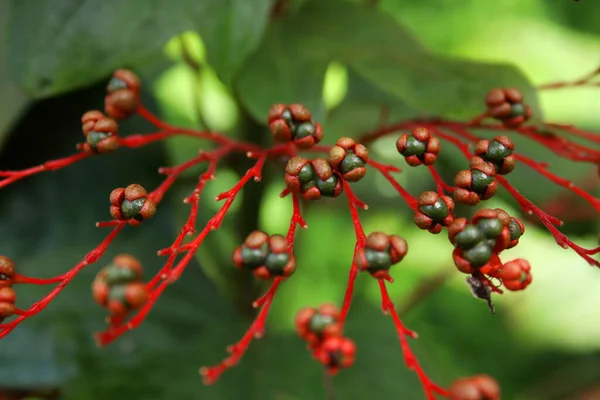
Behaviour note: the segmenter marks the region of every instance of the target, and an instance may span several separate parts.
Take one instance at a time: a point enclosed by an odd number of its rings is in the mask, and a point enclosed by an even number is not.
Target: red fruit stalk
[[[286,277],[276,277],[267,291],[265,295],[255,301],[252,305],[256,308],[261,307],[259,313],[251,325],[246,332],[238,342],[228,347],[228,352],[232,354],[215,366],[211,367],[202,367],[199,371],[203,378],[204,384],[212,384],[216,382],[224,371],[236,365],[246,352],[252,340],[261,338],[264,334],[266,321],[273,299],[280,284]],[[300,213],[299,197],[295,193],[292,198],[293,200],[293,211],[288,232],[286,238],[287,245],[290,253],[293,251],[294,239],[297,225],[299,225],[306,229],[306,224]]]

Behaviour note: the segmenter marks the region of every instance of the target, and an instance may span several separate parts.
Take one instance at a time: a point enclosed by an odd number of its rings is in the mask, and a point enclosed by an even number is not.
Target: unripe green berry
[[[478,268],[483,266],[489,262],[492,256],[492,249],[486,242],[480,242],[473,247],[466,249],[463,253],[463,257],[470,262],[473,267]]]
[[[303,138],[308,136],[312,136],[316,133],[316,128],[314,124],[310,122],[304,122],[300,124],[299,124],[294,131],[294,139],[298,139]]]
[[[512,150],[505,147],[503,144],[496,140],[492,140],[489,144],[485,157],[490,161],[497,163],[502,163],[505,157],[512,155]]]
[[[271,273],[275,275],[281,275],[285,266],[287,265],[290,260],[290,253],[269,253],[267,256],[264,264]]]
[[[419,211],[436,221],[442,221],[448,216],[449,212],[448,208],[445,202],[439,197],[433,204],[429,205],[425,205],[419,206]]]
[[[242,246],[241,251],[241,256],[244,267],[251,269],[258,267],[264,264],[265,261],[268,254],[268,243],[263,243],[260,247],[256,248],[251,248],[246,246]]]
[[[365,162],[359,157],[355,153],[348,152],[348,153],[343,160],[340,165],[340,171],[344,174],[348,173],[357,168],[365,167]]]
[[[401,154],[405,156],[415,155],[416,156],[421,156],[425,154],[427,147],[425,143],[412,136],[408,136],[406,142],[406,147]]]
[[[487,219],[482,219],[478,221],[476,225],[487,239],[494,239],[501,235],[504,228],[504,226],[500,220],[496,218],[485,218]]]
[[[311,331],[318,335],[322,334],[328,326],[336,322],[335,316],[317,313],[309,320],[309,327]]]
[[[484,236],[482,232],[477,226],[473,225],[466,225],[463,230],[454,237],[454,242],[457,247],[464,249],[471,248],[484,239]]]
[[[523,231],[521,225],[513,218],[509,224],[508,226],[510,234],[510,237],[511,241],[516,240],[517,240],[523,235]]]
[[[323,196],[334,196],[336,187],[337,187],[338,182],[338,178],[336,175],[332,175],[332,176],[325,180],[320,180],[319,178],[316,182],[316,184],[318,188]]]
[[[378,251],[366,248],[365,251],[365,255],[369,265],[368,272],[373,272],[381,270],[385,270],[389,269],[392,263],[391,257],[389,253],[390,252]]]
[[[494,181],[494,177],[490,176],[479,170],[475,169],[471,171],[472,177],[472,181],[471,188],[476,192],[480,193],[485,192],[488,186]]]
[[[315,176],[315,172],[311,164],[309,163],[303,166],[298,174],[298,178],[301,184],[305,184],[306,183],[314,180]]]

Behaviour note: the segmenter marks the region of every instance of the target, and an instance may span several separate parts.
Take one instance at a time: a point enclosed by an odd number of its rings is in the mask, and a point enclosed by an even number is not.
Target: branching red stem
[[[21,179],[32,175],[46,171],[54,171],[68,166],[91,156],[93,154],[81,152],[74,155],[59,159],[49,161],[37,166],[18,171],[0,171],[0,177],[4,177],[5,179],[0,180],[0,189]]]
[[[415,332],[405,327],[397,313],[394,305],[389,296],[386,286],[386,282],[382,279],[378,280],[380,288],[382,300],[382,309],[385,314],[391,314],[395,326],[397,331],[404,357],[405,362],[408,368],[414,370],[418,376],[426,396],[428,400],[435,400],[435,393],[444,396],[448,396],[449,392],[436,384],[426,375],[412,351],[408,343],[407,336],[417,339],[418,335]]]
[[[381,164],[371,159],[367,161],[369,165],[377,169],[392,185],[402,197],[409,207],[415,211],[418,209],[417,203],[417,199],[409,193],[398,183],[396,179],[391,176],[390,172],[401,172],[401,170],[394,166],[387,165]]]
[[[356,238],[356,243],[348,279],[342,307],[339,318],[339,323],[343,330],[346,317],[350,309],[353,296],[355,283],[358,273],[358,269],[354,261],[357,251],[364,246],[366,238],[358,213],[357,206],[357,199],[350,186],[345,180],[344,183],[344,189],[347,198]]]
[[[78,272],[88,265],[94,263],[99,260],[113,240],[124,227],[127,223],[123,222],[116,226],[113,230],[96,248],[91,251],[74,267],[70,271],[50,280],[56,281],[60,278],[59,283],[52,291],[43,298],[34,304],[26,311],[21,311],[19,316],[8,323],[0,324],[0,339],[9,333],[17,326],[27,318],[33,316],[41,311],[68,285]]]
[[[562,89],[571,87],[592,86],[600,86],[600,82],[591,82],[591,80],[600,75],[600,67],[576,80],[572,81],[555,82],[541,85],[538,86],[538,90]]]

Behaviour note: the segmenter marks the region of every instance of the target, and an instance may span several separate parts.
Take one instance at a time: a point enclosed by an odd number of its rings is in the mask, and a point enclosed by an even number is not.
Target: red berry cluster
[[[110,201],[111,205],[110,210],[112,217],[121,221],[128,221],[129,225],[137,226],[143,221],[152,218],[156,211],[156,203],[148,196],[148,192],[139,184],[132,184],[124,188],[118,188],[113,190],[110,195]]]
[[[99,271],[92,285],[92,291],[94,300],[103,307],[107,308],[112,315],[123,315],[132,310],[138,309],[145,304],[148,298],[148,291],[145,285],[142,281],[143,271],[141,263],[133,256],[126,254],[120,254],[115,257],[111,263]]]
[[[357,250],[355,254],[354,261],[359,270],[367,272],[373,277],[377,279],[385,279],[389,278],[389,271],[390,267],[400,262],[406,255],[408,251],[408,245],[405,239],[396,235],[390,235],[380,232],[373,232],[366,237],[365,245]]]
[[[268,114],[268,121],[270,129],[277,141],[284,142],[291,141],[300,148],[309,148],[321,141],[323,137],[323,131],[320,124],[312,121],[312,116],[309,110],[301,104],[294,104],[287,106],[283,104],[278,104],[271,107]]]
[[[342,329],[339,323],[340,311],[338,307],[332,304],[324,304],[317,308],[304,308],[299,311],[296,316],[295,321],[296,332],[301,338],[307,342],[308,348],[312,353],[313,357],[326,367],[329,374],[334,374],[338,373],[340,369],[352,366],[355,360],[356,347],[353,341],[347,338],[342,336]]]
[[[519,220],[511,216],[502,209],[481,209],[475,213],[470,222],[465,218],[457,218],[448,226],[448,238],[455,247],[453,254],[454,263],[461,272],[470,273],[487,265],[494,255],[498,255],[503,251],[517,245],[519,239],[524,232],[524,226]]]
[[[85,143],[79,146],[84,152],[99,153],[104,153],[113,151],[117,149],[119,144],[118,135],[118,124],[114,119],[106,117],[101,111],[93,110],[85,113],[82,117],[82,127],[83,133],[86,139]]]
[[[111,117],[117,119],[123,119],[131,116],[138,110],[139,99],[140,81],[137,75],[130,70],[120,69],[115,71],[112,78],[107,85],[107,93],[105,97],[105,109],[107,114]]]
[[[234,264],[239,268],[245,268],[251,270],[256,278],[268,280],[278,276],[287,278],[293,274],[296,268],[295,258],[292,253],[287,242],[286,238],[280,235],[270,235],[261,231],[254,231],[249,234],[242,245],[238,246],[234,252],[233,257]]]
[[[527,105],[523,103],[523,94],[518,90],[511,87],[506,89],[496,89],[492,90],[487,94],[486,99],[489,115],[494,118],[501,121],[507,128],[518,128],[525,122],[531,118],[532,114],[531,108]]]
[[[500,388],[496,380],[487,375],[475,375],[477,376],[463,378],[456,380],[451,386],[449,392],[448,400],[501,400],[501,393]]]
[[[431,133],[426,128],[420,127],[414,129],[411,134],[403,134],[397,139],[396,146],[398,152],[405,157],[405,161],[411,166],[418,166],[423,164],[428,166],[434,164],[437,158],[441,148],[439,139],[431,135]]]
[[[15,282],[15,266],[13,261],[7,257],[3,256],[0,256],[0,324],[2,320],[15,314],[16,309],[15,307],[16,293],[12,287]]]

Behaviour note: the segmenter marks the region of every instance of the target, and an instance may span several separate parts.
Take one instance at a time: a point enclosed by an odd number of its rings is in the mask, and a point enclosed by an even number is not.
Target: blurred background
[[[375,1],[309,0],[277,3],[271,0],[96,1],[62,0],[47,2],[4,0],[0,2],[0,170],[23,168],[73,153],[81,137],[80,117],[86,110],[102,108],[106,82],[115,68],[133,68],[143,79],[143,103],[169,123],[218,131],[267,146],[272,142],[264,120],[269,105],[278,102],[303,102],[325,126],[327,144],[374,129],[383,106],[390,108],[390,122],[427,115],[467,120],[484,110],[483,95],[494,86],[518,85],[540,118],[600,132],[600,89],[588,88],[535,91],[536,84],[576,79],[600,65],[600,5],[594,0],[461,0],[385,0]],[[261,184],[250,184],[233,206],[221,229],[210,236],[180,281],[165,292],[142,326],[106,348],[97,349],[91,334],[104,328],[104,311],[92,302],[90,284],[100,265],[85,269],[45,311],[23,323],[0,343],[0,399],[255,399],[300,400],[325,399],[321,369],[293,332],[293,316],[300,307],[342,301],[355,238],[344,199],[303,205],[309,229],[297,232],[298,271],[277,293],[264,339],[253,343],[245,358],[213,387],[202,386],[197,368],[218,363],[226,354],[225,347],[239,339],[254,316],[250,304],[266,288],[232,267],[231,251],[256,227],[272,233],[286,232],[292,203],[277,196],[282,189],[281,166],[272,165]],[[568,250],[558,247],[549,233],[530,220],[519,246],[502,255],[504,260],[525,257],[533,267],[533,283],[527,290],[495,297],[497,314],[491,315],[484,302],[474,299],[451,260],[451,246],[445,237],[417,230],[407,207],[383,178],[371,172],[356,186],[356,192],[371,208],[361,214],[366,231],[380,230],[405,236],[410,246],[409,255],[391,271],[396,280],[389,290],[406,324],[421,335],[410,343],[429,375],[444,387],[460,376],[489,373],[501,382],[504,400],[600,399],[600,272]],[[133,151],[125,149],[54,172],[26,179],[0,191],[0,253],[13,258],[22,274],[43,277],[58,275],[74,265],[108,233],[93,223],[108,219],[108,195],[113,188],[136,182],[152,189],[163,181],[156,168],[185,161],[211,145],[179,138]],[[378,285],[366,275],[360,275],[347,329],[359,348],[356,365],[333,379],[338,399],[421,399],[423,395],[415,374],[405,368],[392,320],[381,313]],[[181,199],[192,191],[201,168],[185,173],[165,198],[155,218],[139,228],[127,228],[108,250],[99,265],[124,251],[142,259],[149,277],[162,266],[155,250],[169,246],[190,212]],[[563,230],[581,246],[596,246],[599,223],[595,210],[520,167],[510,178],[523,194],[567,221]],[[516,138],[517,147],[530,157],[551,162],[553,169],[599,196],[597,169],[563,161],[534,143]],[[414,195],[433,187],[427,172],[406,167],[389,137],[372,145],[372,157],[405,169],[397,178]],[[204,193],[198,224],[206,222],[221,206],[210,199],[233,186],[249,165],[245,159],[230,158]],[[437,165],[447,180],[464,167],[464,160],[450,149]],[[51,290],[46,287],[18,287],[18,306],[25,308]],[[120,123],[120,134],[151,132],[153,128],[139,117]],[[502,208],[519,217],[518,205],[504,191],[485,206]]]

